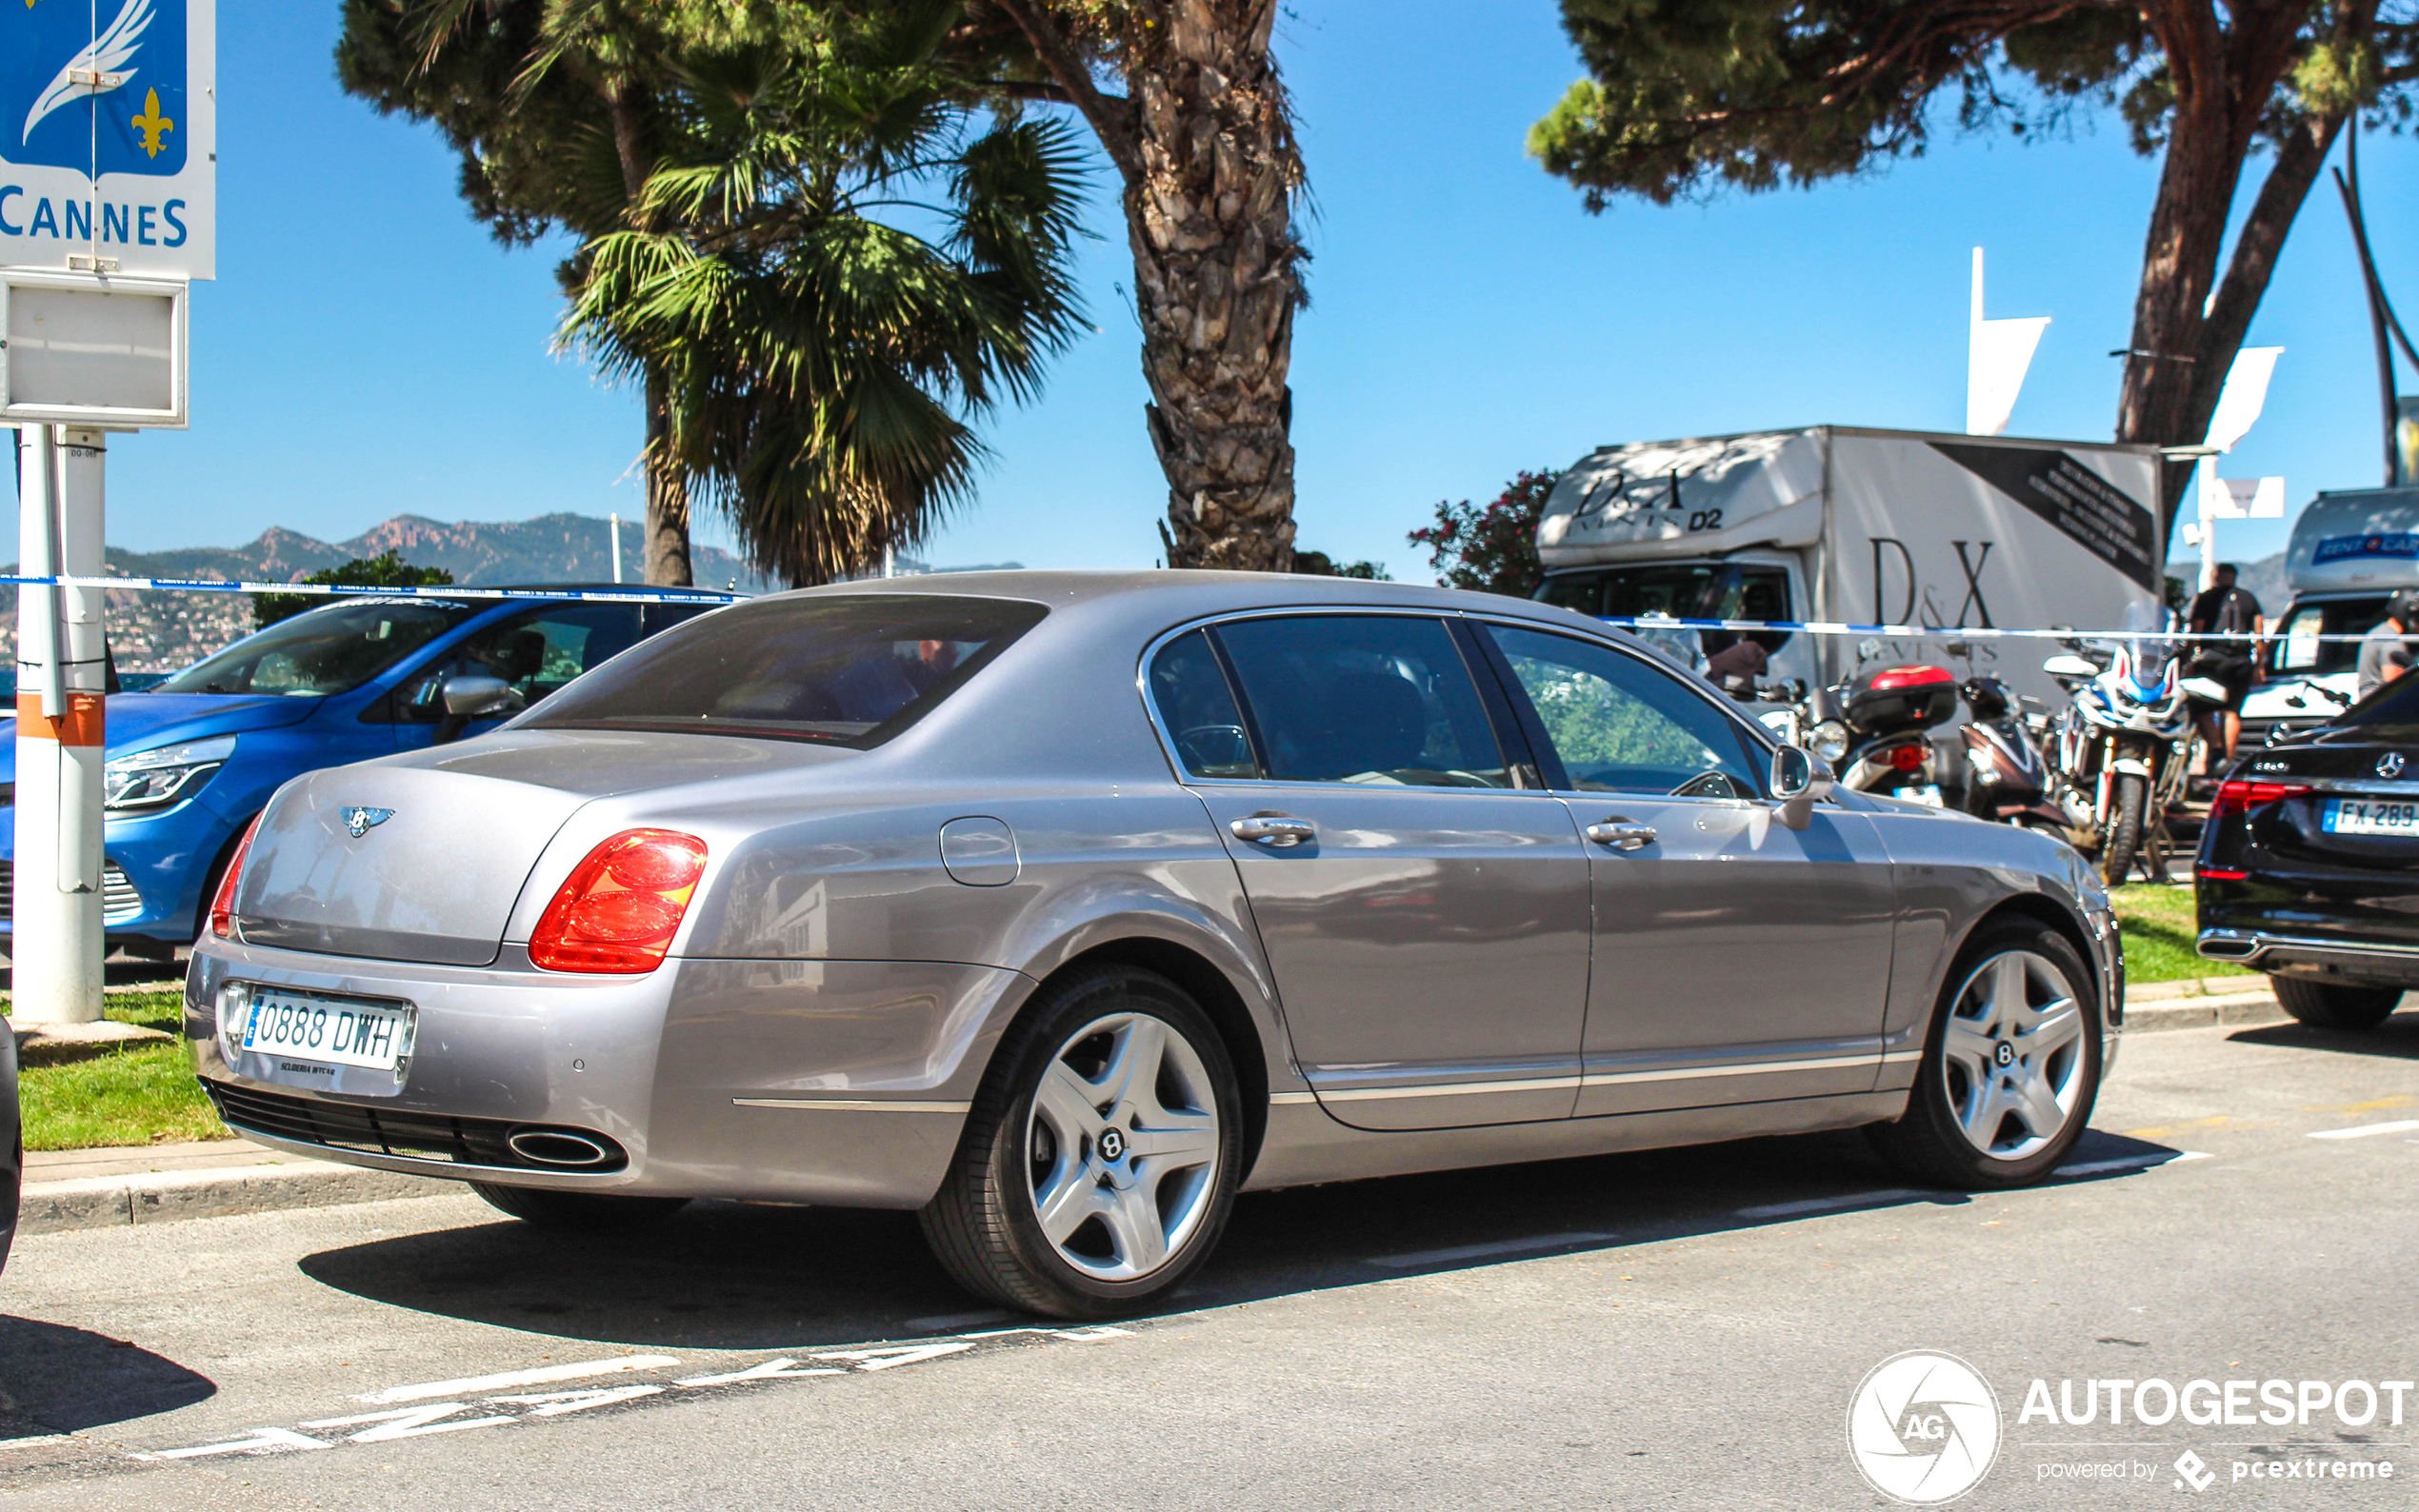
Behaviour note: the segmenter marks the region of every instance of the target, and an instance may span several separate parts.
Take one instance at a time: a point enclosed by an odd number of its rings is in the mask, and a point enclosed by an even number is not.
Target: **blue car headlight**
[[[164,808],[195,792],[233,753],[237,737],[227,735],[132,753],[108,761],[104,768],[104,811],[111,813],[142,812]]]

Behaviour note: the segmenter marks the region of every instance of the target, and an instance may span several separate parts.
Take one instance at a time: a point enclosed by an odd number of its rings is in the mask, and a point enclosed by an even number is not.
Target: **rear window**
[[[517,727],[649,729],[783,738],[866,748],[891,738],[933,707],[1046,615],[1045,607],[1028,602],[938,595],[850,594],[740,605],[650,640],[554,693]]]

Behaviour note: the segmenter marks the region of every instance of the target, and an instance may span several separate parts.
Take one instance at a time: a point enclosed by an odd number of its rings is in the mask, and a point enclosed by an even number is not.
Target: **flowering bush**
[[[1548,497],[1560,475],[1557,470],[1521,471],[1497,498],[1482,508],[1468,501],[1436,503],[1436,524],[1408,532],[1410,544],[1429,549],[1431,567],[1441,585],[1527,598],[1533,594],[1544,575],[1536,548],[1536,530]]]

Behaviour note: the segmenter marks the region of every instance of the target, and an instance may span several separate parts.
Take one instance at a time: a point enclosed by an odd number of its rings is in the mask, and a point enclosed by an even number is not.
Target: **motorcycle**
[[[2065,835],[2070,826],[2067,814],[2048,799],[2053,779],[2034,738],[2048,729],[2048,716],[2023,710],[2026,702],[1996,677],[1976,674],[1960,685],[1959,693],[1969,711],[1969,722],[1960,728],[1967,769],[1963,808],[1975,817]]]
[[[1938,806],[1943,806],[1936,758],[1929,731],[1955,717],[1957,702],[1953,673],[1937,666],[1912,665],[1863,671],[1863,664],[1879,653],[1880,642],[1869,640],[1860,645],[1859,669],[1849,678],[1813,695],[1805,718],[1807,746],[1839,771],[1841,786]]]
[[[2187,699],[2211,690],[2187,686],[2178,644],[2169,634],[2092,646],[2079,641],[2042,665],[2069,693],[2070,702],[2053,722],[2050,754],[2058,805],[2074,826],[2096,837],[2102,872],[2109,883],[2122,882],[2139,857],[2154,881],[2164,879],[2170,845],[2165,827],[2166,811],[2182,797],[2195,734]],[[2175,628],[2172,611],[2139,604],[2129,607],[2121,629],[2171,632]]]

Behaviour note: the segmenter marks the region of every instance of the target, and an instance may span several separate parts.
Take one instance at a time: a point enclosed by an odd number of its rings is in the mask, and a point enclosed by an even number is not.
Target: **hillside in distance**
[[[613,576],[609,520],[565,512],[514,522],[441,522],[417,515],[398,515],[350,540],[331,543],[274,526],[245,547],[182,548],[148,553],[108,547],[105,564],[110,576],[285,583],[391,549],[411,565],[446,568],[463,585],[610,584]],[[183,668],[251,630],[251,599],[239,594],[127,590],[108,593],[109,641],[121,671],[170,671]],[[696,585],[759,594],[787,587],[759,576],[730,552],[702,543],[691,547]],[[634,585],[643,577],[643,526],[625,519],[621,545],[624,580]],[[15,652],[15,588],[0,587],[0,657],[13,664]],[[930,570],[922,563],[902,559],[902,570]]]

